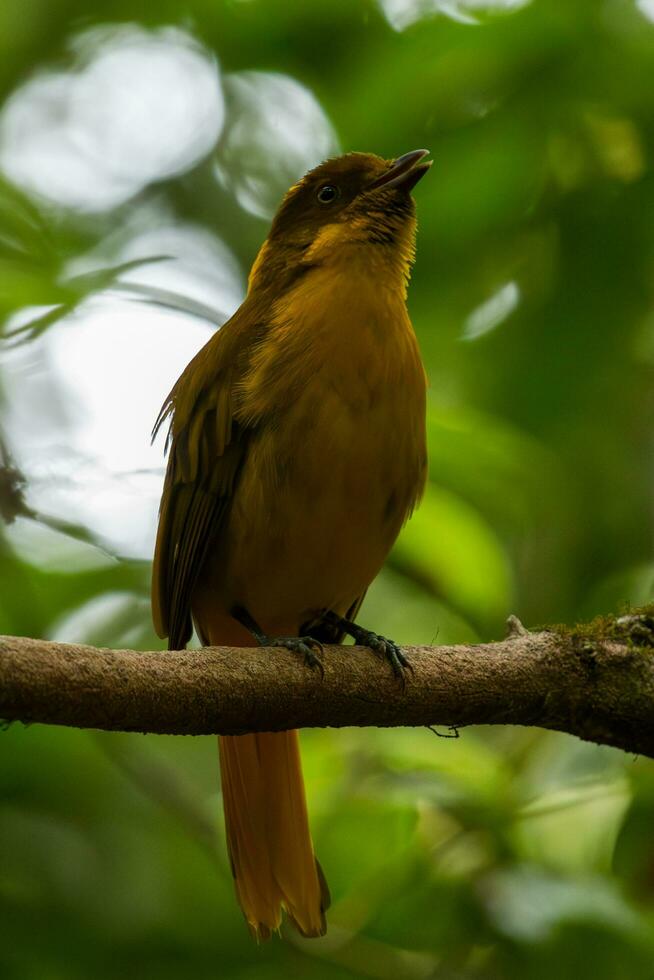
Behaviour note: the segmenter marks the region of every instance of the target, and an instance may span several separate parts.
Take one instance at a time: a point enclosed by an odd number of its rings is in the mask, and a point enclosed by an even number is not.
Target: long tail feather
[[[325,913],[330,901],[328,888],[321,868],[315,857],[309,827],[297,731],[219,737],[219,750],[227,842],[237,897],[251,931],[257,940],[266,940],[280,927],[284,910],[300,932],[307,937],[322,936],[326,931]],[[234,619],[217,616],[211,607],[203,610],[198,608],[195,622],[203,644],[242,646],[248,644],[249,634]]]
[[[329,904],[329,894],[324,877],[315,857],[309,829],[302,775],[297,731],[220,737],[219,742],[223,796],[228,846],[238,899],[252,933],[259,940],[267,939],[281,924],[283,908],[302,935],[310,937],[324,935],[326,927],[324,913]]]

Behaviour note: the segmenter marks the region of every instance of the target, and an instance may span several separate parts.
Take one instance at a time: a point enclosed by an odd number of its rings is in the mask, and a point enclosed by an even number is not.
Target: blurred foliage
[[[650,0],[412,0],[283,2],[279,0],[108,0],[93,11],[80,0],[5,0],[0,7],[0,170],[1,457],[0,632],[148,648],[158,644],[149,621],[147,548],[121,550],[131,531],[113,539],[92,508],[129,527],[130,502],[144,498],[138,474],[72,447],[75,423],[92,416],[77,385],[90,366],[80,358],[81,340],[101,336],[93,306],[113,294],[117,343],[116,397],[103,405],[106,428],[90,436],[148,444],[147,424],[112,421],[140,375],[152,387],[152,421],[167,385],[156,364],[172,333],[190,344],[191,319],[212,327],[236,304],[243,277],[266,231],[269,207],[300,170],[337,146],[393,156],[418,146],[430,146],[436,165],[416,192],[421,229],[409,303],[428,369],[431,478],[426,498],[366,600],[361,619],[402,642],[453,642],[496,638],[509,611],[528,623],[575,620],[652,599],[654,288],[654,8]],[[0,735],[0,974],[6,980],[85,980],[89,977],[370,978],[520,980],[654,978],[654,773],[650,763],[553,734],[524,730],[463,731],[457,741],[426,731],[311,731],[302,736],[315,843],[335,897],[326,939],[252,945],[237,908],[224,852],[215,740],[108,735],[15,725]],[[142,319],[159,310],[152,334],[118,332],[130,296]],[[54,352],[61,350],[71,373],[54,382]],[[173,348],[175,373],[191,355]],[[147,491],[156,501],[161,469]],[[68,498],[63,474],[79,494]]]

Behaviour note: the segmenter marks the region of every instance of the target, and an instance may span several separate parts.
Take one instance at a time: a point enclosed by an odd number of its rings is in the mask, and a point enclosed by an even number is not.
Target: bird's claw
[[[360,634],[355,639],[361,644],[369,647],[376,654],[390,663],[395,676],[401,680],[403,688],[406,684],[406,671],[413,673],[413,666],[397,643],[381,635],[362,629]]]
[[[387,660],[391,665],[394,675],[402,680],[403,686],[406,682],[405,673],[406,669],[413,673],[413,668],[410,662],[399,646],[393,641],[377,634],[372,634],[370,639],[367,645],[376,653],[381,657]]]
[[[362,646],[366,646],[383,659],[389,662],[396,678],[400,680],[403,688],[406,688],[406,671],[414,672],[413,666],[397,643],[381,635],[367,629],[350,620],[335,613],[331,610],[327,609],[322,612],[323,621],[330,626],[352,637],[356,643]]]
[[[294,653],[297,653],[303,656],[305,664],[312,669],[318,669],[324,678],[324,668],[321,660],[316,650],[321,654],[324,648],[321,642],[310,636],[302,636],[300,637],[281,637],[270,640],[270,646],[282,647]]]

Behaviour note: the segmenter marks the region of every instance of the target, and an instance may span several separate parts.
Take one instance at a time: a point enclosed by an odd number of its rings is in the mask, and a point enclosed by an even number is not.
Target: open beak
[[[432,161],[420,163],[430,152],[425,149],[419,149],[405,154],[395,159],[389,169],[369,186],[367,190],[373,190],[382,187],[401,189],[410,192],[420,179],[425,175],[432,165]]]

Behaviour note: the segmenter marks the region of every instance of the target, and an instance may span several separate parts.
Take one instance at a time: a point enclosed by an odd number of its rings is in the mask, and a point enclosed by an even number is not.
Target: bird
[[[244,301],[186,367],[163,404],[152,437],[167,423],[167,460],[153,564],[152,610],[155,629],[173,651],[185,647],[195,629],[203,646],[281,646],[320,672],[322,645],[350,638],[375,650],[404,684],[411,666],[398,644],[355,623],[366,590],[379,572],[401,528],[419,502],[426,480],[426,375],[406,304],[408,283],[415,255],[416,210],[411,191],[432,165],[421,148],[392,159],[355,151],[326,161],[308,172],[286,193],[253,264]],[[307,938],[325,934],[329,889],[314,851],[308,820],[297,731],[219,736],[219,753],[227,844],[237,898],[252,936],[260,942],[279,932],[284,916]]]

